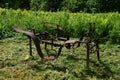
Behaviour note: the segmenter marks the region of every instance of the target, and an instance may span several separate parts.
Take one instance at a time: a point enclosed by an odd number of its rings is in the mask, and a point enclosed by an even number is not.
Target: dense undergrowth
[[[33,48],[33,57],[30,57],[29,54],[29,50],[28,41],[29,41],[25,36],[25,39],[23,40],[19,40],[19,38],[14,37],[16,38],[14,38],[10,38],[2,40],[0,40],[0,80],[27,80],[25,79],[34,80],[119,80],[120,78],[120,53],[120,45],[111,45],[106,43],[106,45],[101,44],[100,47],[100,62],[98,61],[95,52],[94,54],[90,54],[90,62],[89,67],[86,67],[86,52],[85,45],[80,45],[82,46],[73,50],[69,50],[65,48],[64,47],[60,56],[57,60],[51,61],[41,60],[41,59],[36,52],[34,45]],[[43,46],[41,46],[42,50],[44,49]],[[44,50],[44,54],[46,53]]]
[[[37,32],[46,31],[44,30],[51,31],[54,35],[55,31],[52,30],[44,25],[43,22],[50,22],[56,25],[59,25],[69,33],[71,37],[80,37],[81,32],[84,31],[84,32],[88,31],[89,27],[89,23],[91,22],[95,22],[96,24],[96,34],[95,32],[96,37],[100,39],[100,41],[104,41],[102,42],[108,41],[112,43],[115,43],[120,44],[120,21],[119,23],[120,18],[120,14],[116,12],[106,13],[98,13],[94,14],[84,13],[79,13],[61,12],[50,12],[36,11],[36,12],[24,10],[17,9],[17,10],[8,9],[4,9],[0,8],[0,39],[2,39],[8,37],[18,36],[15,31],[14,31],[12,27],[14,26],[18,26],[22,28],[23,29],[28,30],[32,30],[30,29],[35,28]]]

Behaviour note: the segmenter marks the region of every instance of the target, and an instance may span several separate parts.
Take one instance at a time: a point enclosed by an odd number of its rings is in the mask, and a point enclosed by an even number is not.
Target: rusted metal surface
[[[89,57],[90,53],[94,51],[93,50],[94,46],[96,49],[94,52],[97,52],[97,56],[98,60],[100,60],[99,53],[99,49],[98,40],[94,39],[95,40],[90,40],[92,39],[88,40],[87,39],[83,41],[81,40],[82,41],[76,40],[69,40],[65,42],[65,45],[70,44],[70,46],[74,46],[74,45],[79,43],[82,44],[86,44],[86,56],[87,64],[86,62],[87,66],[89,66]],[[95,44],[90,44],[93,43]],[[90,52],[90,51],[91,51],[91,52]]]
[[[89,65],[89,57],[90,53],[96,52],[97,53],[97,57],[99,61],[100,60],[99,51],[99,46],[98,39],[94,37],[95,25],[95,23],[89,23],[90,27],[89,26],[89,31],[87,33],[83,33],[82,35],[82,39],[78,40],[69,40],[65,42],[65,45],[70,44],[70,47],[72,45],[73,47],[76,43],[77,44],[79,45],[76,47],[80,47],[80,43],[81,44],[83,43],[86,44],[86,50],[87,48],[86,53],[86,58],[87,62],[86,63],[88,67]],[[88,37],[86,38],[84,40],[84,37]],[[94,49],[95,47],[95,51]]]
[[[48,22],[44,22],[44,24],[48,26],[49,27],[50,27],[54,28],[57,32],[56,35],[58,36],[56,36],[58,40],[66,41],[69,40],[69,34],[63,29],[61,29],[63,28],[58,25],[57,26],[53,24]],[[60,34],[58,33],[63,34],[63,37],[59,37],[58,34]]]
[[[47,44],[50,44],[51,45],[60,47],[57,54],[55,55],[51,54],[53,55],[44,56],[44,55],[41,49],[40,45],[40,41],[38,37],[32,32],[27,31],[23,30],[18,27],[14,27],[14,30],[18,32],[23,33],[25,35],[30,39],[31,39],[32,39],[35,45],[37,52],[42,59],[46,59],[51,60],[57,59],[61,52],[63,45],[58,44],[54,43],[52,43],[45,41],[41,41]],[[31,41],[31,40],[30,41],[30,55],[32,55]]]
[[[86,44],[86,65],[89,66],[89,59],[90,53],[92,53],[96,52],[97,53],[97,57],[99,61],[100,60],[99,51],[99,46],[98,39],[94,37],[95,25],[95,23],[89,23],[90,27],[89,26],[89,31],[86,33],[82,33],[80,36],[82,37],[78,40],[70,40],[69,36],[60,26],[56,26],[50,23],[46,22],[44,24],[48,26],[50,26],[54,28],[59,32],[63,33],[64,35],[64,37],[59,37],[58,35],[56,36],[52,36],[52,38],[51,38],[51,34],[49,32],[45,31],[41,33],[37,33],[36,35],[35,30],[34,28],[33,31],[34,32],[29,32],[21,29],[18,27],[14,27],[14,30],[18,32],[22,33],[28,37],[30,41],[30,55],[32,55],[32,46],[31,41],[32,39],[36,47],[37,52],[42,59],[54,60],[54,59],[58,58],[61,52],[63,47],[65,46],[68,49],[70,49],[72,45],[74,47],[75,44],[77,44],[77,47],[80,47],[80,44]],[[45,44],[45,49],[47,52],[47,45],[51,45],[51,49],[54,45],[54,47],[59,47],[59,48],[56,55],[49,55],[48,53],[48,56],[44,56],[44,55],[41,49],[40,44],[43,43]],[[65,41],[63,42],[65,43],[61,44],[58,42],[54,42],[55,39]],[[41,36],[43,37],[45,38],[41,38]],[[85,40],[84,38],[85,36]],[[51,39],[49,39],[50,37]]]

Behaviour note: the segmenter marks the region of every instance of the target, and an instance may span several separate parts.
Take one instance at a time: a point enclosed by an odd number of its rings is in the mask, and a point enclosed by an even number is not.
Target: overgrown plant
[[[115,43],[116,43],[120,44],[120,36],[119,38],[120,32],[119,33],[120,28],[120,24],[119,22],[120,18],[120,14],[116,12],[112,13],[97,13],[93,14],[85,13],[79,13],[61,12],[53,12],[35,11],[36,12],[30,11],[17,9],[17,10],[8,9],[4,9],[0,8],[0,37],[1,39],[6,37],[10,37],[15,36],[13,35],[17,33],[13,31],[12,27],[14,26],[18,26],[26,30],[32,30],[34,27],[36,30],[36,32],[41,32],[47,30],[51,32],[53,33],[51,34],[55,34],[55,31],[52,31],[51,28],[47,27],[45,28],[44,22],[48,22],[52,23],[56,25],[59,25],[69,33],[71,37],[80,37],[81,32],[85,32],[88,31],[89,27],[89,23],[91,22],[95,22],[95,28],[96,33],[95,33],[97,38],[102,39],[103,39],[104,37],[108,38],[106,39],[107,41],[110,40],[110,42]],[[100,40],[102,41],[104,40]]]

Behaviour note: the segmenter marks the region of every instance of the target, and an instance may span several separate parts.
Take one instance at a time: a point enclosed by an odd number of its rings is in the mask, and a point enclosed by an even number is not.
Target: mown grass
[[[86,50],[84,45],[80,45],[82,46],[78,48],[73,50],[69,50],[65,48],[63,48],[62,53],[58,59],[53,61],[40,60],[42,59],[37,55],[34,45],[33,48],[33,56],[35,57],[30,57],[29,54],[29,47],[28,40],[26,37],[21,40],[18,39],[20,38],[14,38],[11,38],[0,40],[0,80],[119,80],[120,78],[120,45],[111,45],[108,43],[104,44],[100,44],[100,56],[101,62],[97,61],[96,54],[91,54],[90,57],[90,63],[89,67],[86,67]]]

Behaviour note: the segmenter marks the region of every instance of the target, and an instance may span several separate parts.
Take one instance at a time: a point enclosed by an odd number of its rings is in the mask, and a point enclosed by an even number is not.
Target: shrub
[[[7,37],[11,37],[15,35],[17,33],[11,28],[14,26],[19,26],[23,29],[28,30],[32,30],[32,28],[35,28],[36,30],[36,32],[41,32],[47,30],[49,31],[53,34],[57,33],[52,29],[44,25],[43,22],[47,22],[45,21],[52,23],[56,25],[60,25],[65,31],[69,33],[71,37],[81,37],[80,35],[84,30],[84,32],[88,31],[89,27],[89,23],[91,22],[95,22],[96,23],[95,28],[96,28],[95,32],[95,36],[101,40],[99,40],[104,42],[109,40],[110,41],[113,43],[120,43],[120,31],[119,33],[120,27],[119,18],[120,20],[120,14],[116,12],[117,13],[98,13],[94,14],[84,13],[79,13],[61,12],[52,12],[36,11],[36,12],[24,10],[22,11],[19,9],[15,10],[9,9],[4,9],[0,8],[0,37],[1,39]],[[103,40],[102,39],[106,38],[107,39]]]

